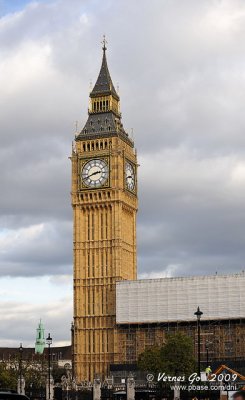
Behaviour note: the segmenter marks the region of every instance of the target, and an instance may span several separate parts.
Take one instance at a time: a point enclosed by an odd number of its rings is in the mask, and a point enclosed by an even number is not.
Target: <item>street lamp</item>
[[[201,368],[200,365],[200,354],[201,350],[200,341],[200,321],[201,317],[203,314],[202,310],[201,312],[199,307],[198,305],[197,311],[193,314],[196,315],[197,319],[198,338],[198,376],[200,377]]]
[[[50,337],[50,333],[49,333],[47,338],[46,339],[46,343],[48,346],[48,400],[50,400],[51,396],[50,395],[50,389],[51,373],[51,356],[50,347],[52,343],[52,338]]]
[[[20,343],[19,352],[20,356],[19,357],[19,379],[20,381],[19,386],[20,394],[22,394],[22,364],[23,354],[23,350],[22,343]]]

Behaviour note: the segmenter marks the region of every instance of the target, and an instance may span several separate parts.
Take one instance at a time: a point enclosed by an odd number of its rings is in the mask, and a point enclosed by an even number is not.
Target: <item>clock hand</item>
[[[96,171],[91,174],[87,176],[87,179],[94,175],[99,174],[97,173],[101,173],[101,170],[97,171]]]

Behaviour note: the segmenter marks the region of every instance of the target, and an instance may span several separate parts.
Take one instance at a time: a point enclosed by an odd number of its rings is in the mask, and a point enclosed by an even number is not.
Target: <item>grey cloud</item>
[[[10,230],[5,232],[4,238],[0,240],[0,250],[1,254],[0,271],[0,275],[17,276],[27,276],[57,275],[71,273],[72,247],[71,236],[72,238],[72,226],[70,222],[63,222],[52,221],[36,225],[28,226],[24,228]]]
[[[27,304],[29,303],[3,302],[0,311],[1,322],[0,333],[0,346],[12,347],[19,346],[20,341],[24,344],[22,346],[35,347],[36,330],[40,316],[42,319],[47,333],[48,332],[52,332],[53,340],[53,345],[67,345],[70,341],[70,330],[72,303],[71,298],[64,298],[50,304],[33,305]]]
[[[101,52],[99,43],[104,32],[108,38],[108,60],[113,82],[119,82],[124,125],[129,131],[133,126],[136,146],[140,157],[139,182],[140,203],[138,225],[139,271],[144,274],[153,271],[170,271],[174,274],[211,273],[220,267],[224,271],[240,270],[243,266],[244,254],[244,180],[232,181],[230,176],[239,165],[243,165],[245,116],[243,106],[245,98],[244,57],[241,50],[244,46],[244,3],[240,1],[219,1],[209,0],[201,2],[191,0],[164,2],[157,0],[149,2],[125,1],[96,3],[64,0],[30,5],[19,14],[0,19],[0,38],[2,51],[0,61],[0,77],[1,91],[0,100],[1,136],[0,167],[1,173],[0,222],[4,229],[23,229],[44,223],[46,230],[37,247],[36,241],[26,241],[21,249],[14,247],[4,254],[4,263],[8,266],[8,274],[14,275],[60,274],[69,272],[72,261],[71,252],[70,163],[68,159],[74,134],[74,121],[78,119],[80,127],[85,122],[90,78],[95,81],[100,65]],[[7,273],[6,268],[1,266],[2,275]]]

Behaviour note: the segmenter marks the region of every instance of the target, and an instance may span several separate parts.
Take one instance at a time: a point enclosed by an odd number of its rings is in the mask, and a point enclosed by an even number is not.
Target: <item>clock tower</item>
[[[80,133],[76,136],[72,152],[72,182],[73,234],[74,273],[74,316],[73,355],[75,375],[78,383],[84,380],[92,381],[96,375],[102,378],[108,375],[110,364],[120,363],[120,357],[116,321],[116,294],[115,289],[116,281],[125,280],[133,280],[137,278],[136,259],[136,223],[137,201],[137,160],[134,144],[124,129],[121,119],[119,95],[115,89],[108,69],[106,55],[106,43],[104,39],[102,63],[98,78],[90,94],[88,117],[86,124]]]

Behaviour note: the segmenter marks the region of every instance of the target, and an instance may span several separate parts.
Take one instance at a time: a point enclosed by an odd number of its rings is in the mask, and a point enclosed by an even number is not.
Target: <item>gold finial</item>
[[[101,43],[102,43],[103,47],[102,47],[104,54],[107,49],[106,45],[107,43],[105,36],[106,35],[103,35],[103,39]]]

